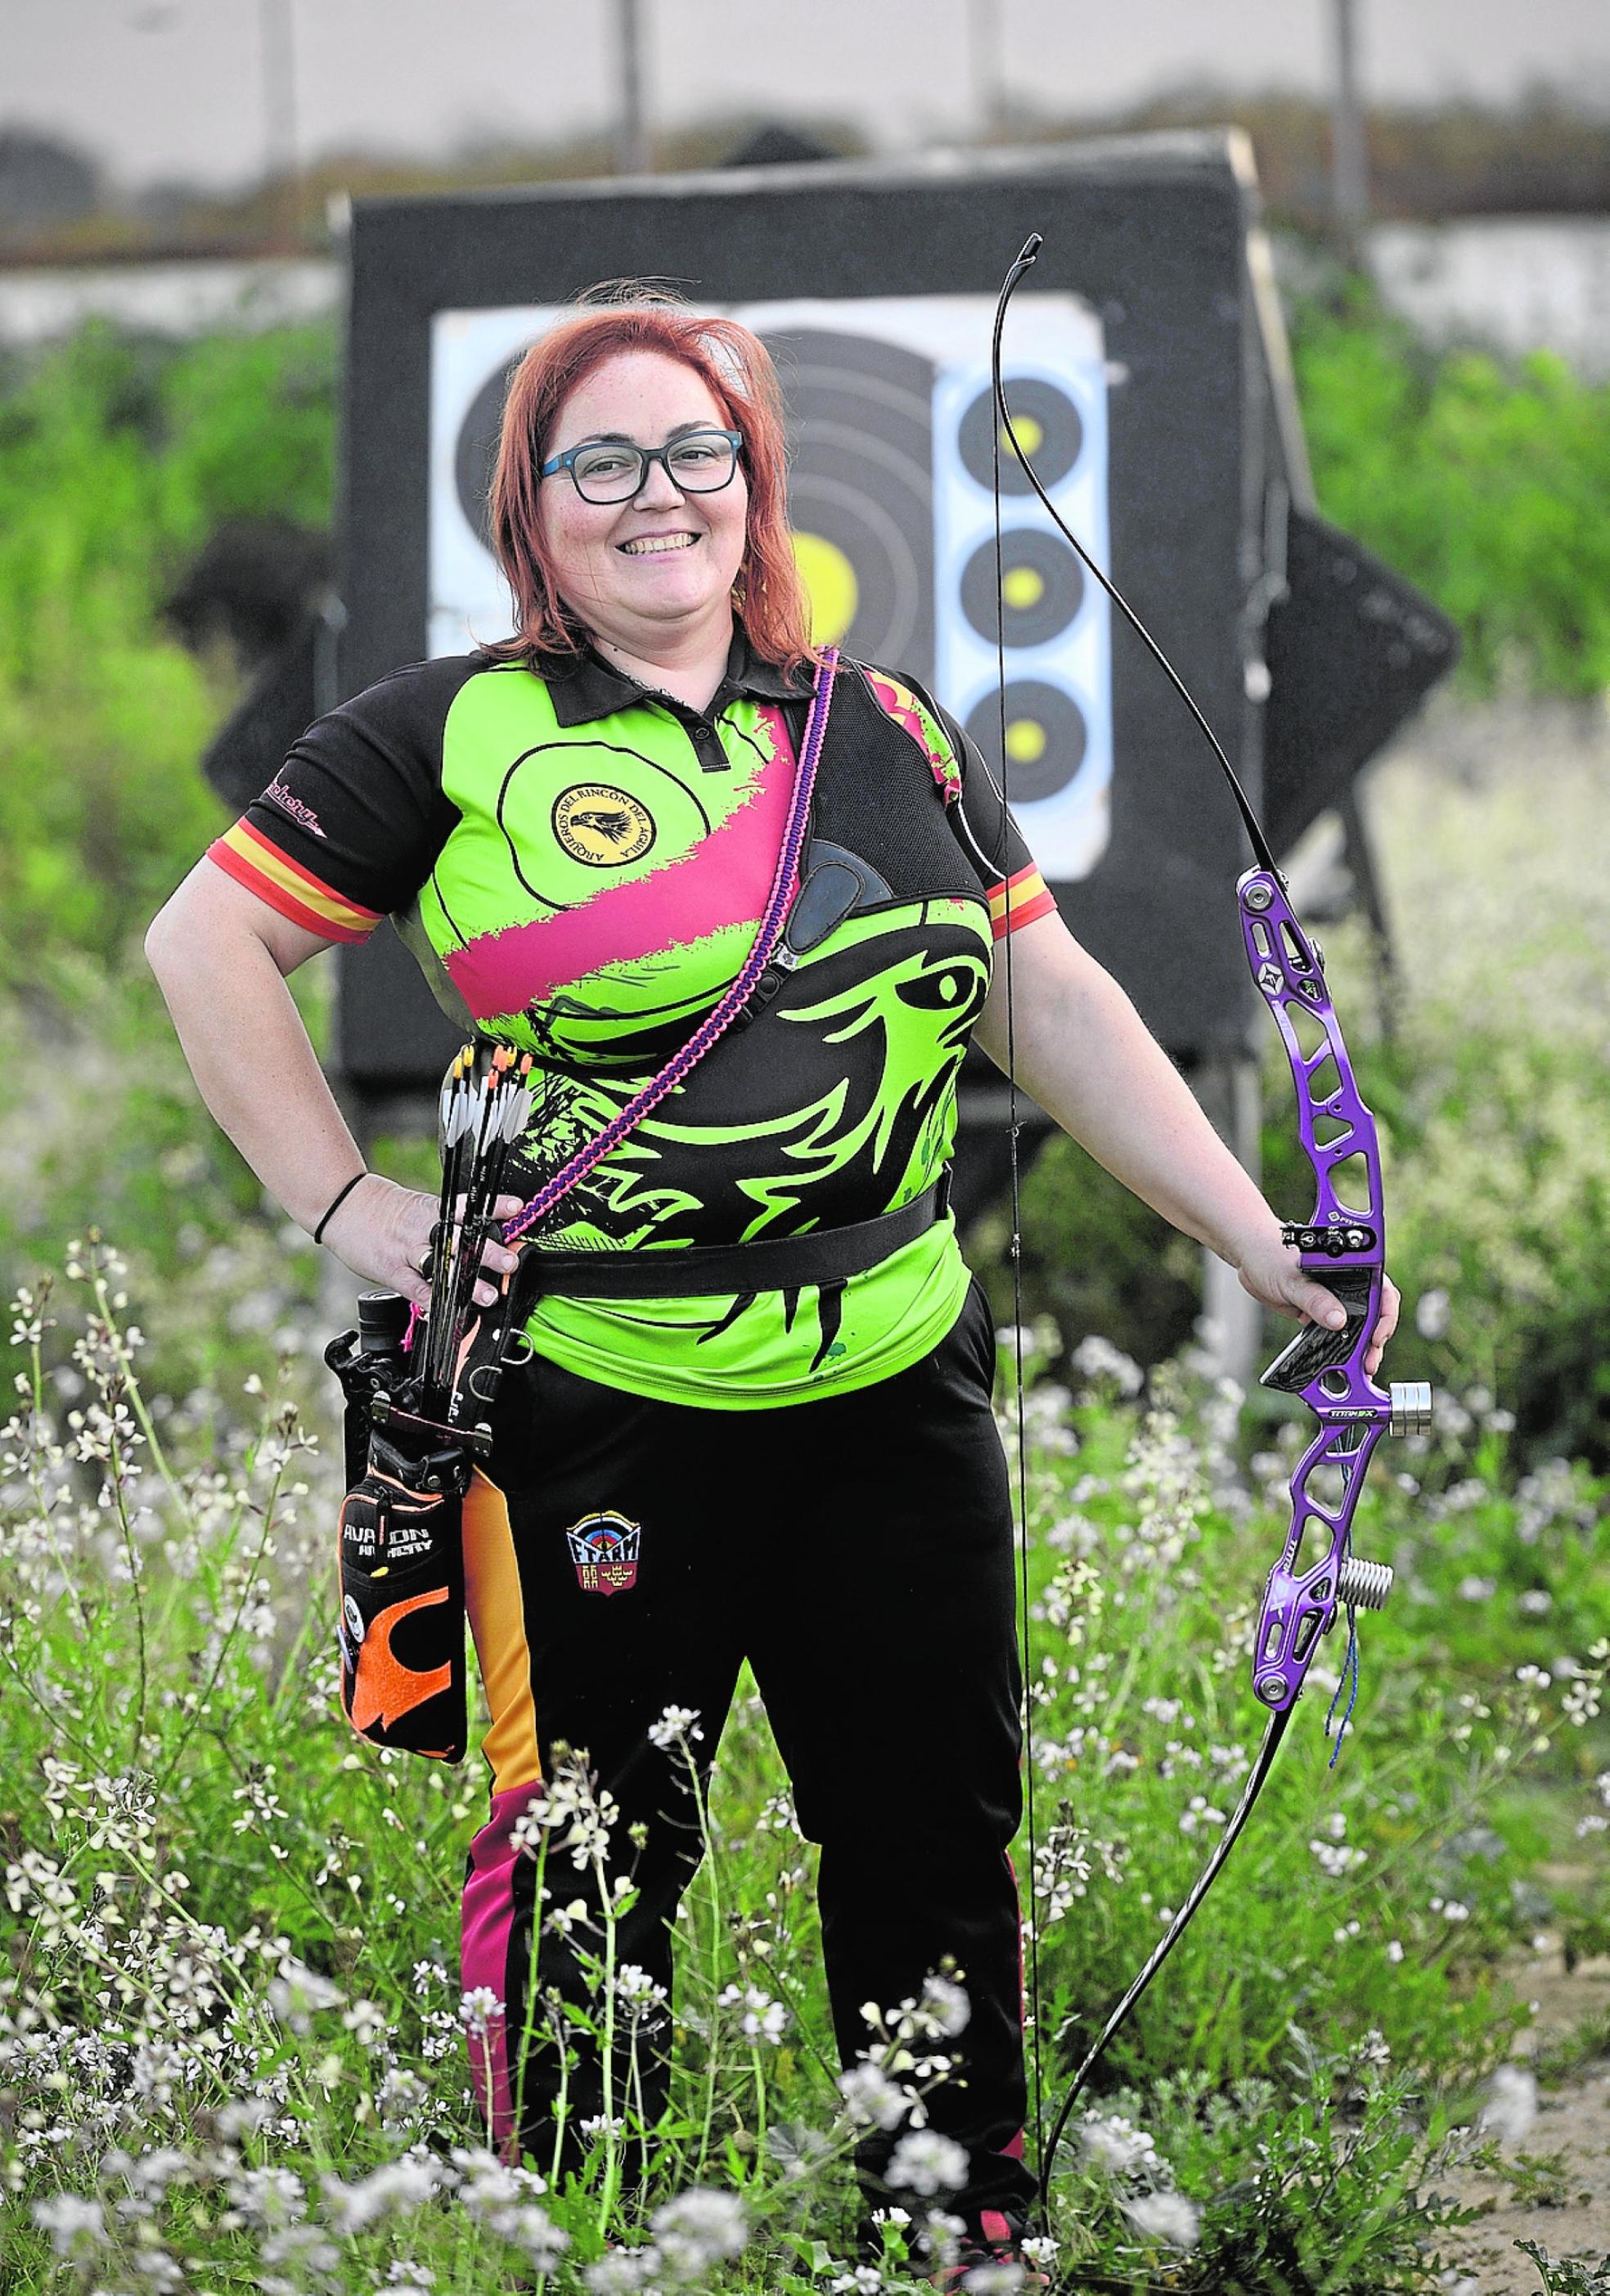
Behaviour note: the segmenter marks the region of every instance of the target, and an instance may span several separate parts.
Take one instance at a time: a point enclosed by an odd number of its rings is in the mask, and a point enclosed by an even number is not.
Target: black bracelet
[[[360,1182],[369,1175],[366,1168],[361,1170],[346,1183],[328,1207],[313,1232],[313,1240],[316,1245],[322,1242],[323,1232],[332,1217]]]

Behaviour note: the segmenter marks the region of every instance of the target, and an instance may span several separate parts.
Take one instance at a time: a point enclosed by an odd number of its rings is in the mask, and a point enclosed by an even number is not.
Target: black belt
[[[949,1208],[950,1176],[948,1167],[941,1179],[909,1203],[889,1213],[842,1227],[722,1246],[560,1252],[528,1245],[521,1251],[513,1281],[516,1325],[543,1294],[627,1300],[744,1294],[838,1283],[870,1269],[927,1231]]]

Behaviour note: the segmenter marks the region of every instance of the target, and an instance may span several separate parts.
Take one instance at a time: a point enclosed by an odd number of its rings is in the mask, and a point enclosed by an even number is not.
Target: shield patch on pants
[[[608,1596],[633,1589],[636,1580],[642,1526],[612,1511],[601,1511],[587,1515],[568,1528],[566,1534],[582,1590]]]

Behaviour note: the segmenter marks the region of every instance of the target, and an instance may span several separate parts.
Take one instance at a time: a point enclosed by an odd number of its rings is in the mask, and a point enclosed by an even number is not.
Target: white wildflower
[[[968,2154],[960,2144],[930,2128],[908,2132],[896,2144],[886,2173],[886,2181],[892,2186],[911,2189],[925,2198],[947,2190],[959,2190],[965,2185],[968,2172]]]
[[[506,2163],[485,2147],[469,2148],[454,2147],[451,2155],[453,2165],[460,2172],[462,2202],[471,2214],[485,2218],[547,2191],[546,2182],[535,2170]]]
[[[1076,2133],[1086,2150],[1111,2173],[1123,2173],[1143,2162],[1149,2164],[1156,2161],[1155,2139],[1122,2116],[1103,2117],[1091,2112],[1078,2125]]]
[[[850,2116],[856,2122],[892,2132],[905,2116],[911,2102],[910,2094],[875,2062],[866,2060],[839,2075],[838,2086]]]
[[[666,2003],[668,1997],[666,1987],[651,1978],[638,1964],[624,1964],[616,1974],[615,1988],[619,1999],[642,2016]]]
[[[1592,1678],[1585,1677],[1573,1683],[1563,1696],[1562,1708],[1566,1720],[1579,1729],[1599,1715],[1601,1704],[1600,1688]]]
[[[570,2235],[552,2220],[541,2207],[530,2203],[495,2214],[488,2219],[493,2230],[520,2250],[540,2274],[552,2271],[570,2243]]]
[[[692,2187],[656,2209],[650,2221],[654,2240],[672,2277],[691,2283],[720,2263],[739,2256],[748,2239],[748,2221],[742,2202],[732,2194],[705,2187]]]
[[[651,1743],[658,1750],[668,1751],[674,1744],[700,1742],[706,1735],[699,1725],[699,1710],[672,1704],[666,1707],[658,1720],[650,1726],[647,1734]]]
[[[1308,1847],[1325,1874],[1332,1878],[1342,1879],[1368,1862],[1369,1851],[1362,1847],[1312,1838]]]
[[[322,2183],[326,2218],[335,2231],[347,2238],[389,2213],[421,2206],[433,2196],[440,2182],[440,2169],[428,2155],[410,2154],[396,2161],[384,2164],[360,2181],[348,2185],[332,2173],[324,2177]]]
[[[1531,2130],[1538,2112],[1538,2086],[1533,2073],[1518,2064],[1500,2065],[1492,2076],[1488,2099],[1478,2118],[1478,2128],[1506,2144],[1517,2145]]]
[[[658,2251],[651,2245],[631,2250],[617,2250],[607,2253],[588,2267],[584,2274],[584,2285],[593,2296],[636,2296],[660,2267]]]
[[[749,2039],[774,2045],[781,2040],[787,2023],[787,2009],[759,1987],[729,1984],[717,1997],[717,2007],[729,2008],[742,2003],[745,2011],[740,2021],[742,2033]]]
[[[306,2212],[306,2198],[300,2178],[287,2168],[249,2169],[232,2180],[230,2198],[245,2217],[265,2226],[282,2226],[299,2220]]]
[[[470,2034],[478,2037],[485,2036],[494,2022],[502,2019],[504,2013],[504,2004],[498,1999],[494,1989],[486,1986],[478,1986],[464,1993],[459,2006],[460,2021]]]
[[[334,2271],[339,2258],[336,2247],[317,2226],[307,2224],[294,2224],[272,2234],[263,2243],[262,2257],[269,2264],[288,2263],[305,2274],[327,2275]]]
[[[1083,1339],[1071,1353],[1070,1363],[1091,1385],[1109,1381],[1118,1393],[1128,1398],[1139,1394],[1144,1383],[1144,1374],[1135,1361],[1108,1340],[1094,1333]]]
[[[343,1997],[336,1986],[290,1956],[281,1965],[280,1973],[268,1988],[269,2006],[277,2019],[298,2035],[308,2033],[314,2014],[339,2005]]]
[[[941,1975],[931,1974],[925,1980],[919,2009],[926,2013],[929,2031],[945,2038],[956,2038],[966,2029],[970,2020],[970,2004],[965,1989],[959,1984]]]
[[[1119,2205],[1138,2231],[1151,2239],[1185,2251],[1194,2247],[1198,2238],[1200,2217],[1197,2208],[1183,2195],[1171,2190],[1121,2200]]]
[[[367,1999],[360,1999],[343,2013],[342,2021],[344,2029],[353,2033],[359,2046],[367,2050],[377,2046],[388,2030],[385,2012],[376,2004]]]
[[[101,2202],[68,2193],[33,2203],[32,2213],[35,2223],[50,2235],[54,2255],[61,2259],[82,2259],[106,2242],[107,2230]]]

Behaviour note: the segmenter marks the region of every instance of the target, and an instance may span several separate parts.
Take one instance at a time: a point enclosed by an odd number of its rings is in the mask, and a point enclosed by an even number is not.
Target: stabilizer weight
[[[1388,1431],[1393,1437],[1425,1434],[1430,1431],[1432,1413],[1430,1384],[1424,1382],[1393,1382],[1390,1386],[1391,1410]]]
[[[1349,1554],[1338,1575],[1338,1599],[1343,1604],[1377,1611],[1384,1609],[1393,1582],[1394,1573],[1389,1566]]]

